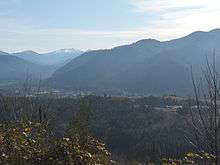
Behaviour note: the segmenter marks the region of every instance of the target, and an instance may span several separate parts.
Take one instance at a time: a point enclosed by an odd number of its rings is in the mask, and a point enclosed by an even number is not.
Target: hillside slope
[[[212,60],[214,49],[216,53],[216,62],[220,64],[220,30],[216,29],[209,32],[195,32],[185,37],[169,41],[162,42],[150,39],[142,40],[132,44],[118,47],[108,50],[100,50],[88,52],[70,62],[60,69],[58,69],[48,81],[56,87],[63,88],[84,89],[82,88],[91,89],[105,89],[128,90],[137,92],[156,93],[182,92],[183,91],[187,92],[191,87],[189,76],[189,67],[192,65],[196,73],[200,73],[201,66],[204,66],[206,57],[210,60]]]
[[[48,78],[54,72],[55,68],[51,67],[52,66],[48,67],[31,63],[27,61],[12,55],[5,53],[2,52],[0,55],[0,82],[6,84],[10,82],[11,83],[16,83],[20,81],[24,81],[27,76],[27,75],[31,75],[34,78],[41,79],[39,78],[45,79],[43,78]]]

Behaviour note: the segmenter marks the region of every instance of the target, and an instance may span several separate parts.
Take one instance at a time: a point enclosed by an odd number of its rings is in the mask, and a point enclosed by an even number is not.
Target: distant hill
[[[0,52],[0,84],[4,83],[5,84],[14,83],[12,84],[22,81],[24,81],[27,76],[27,75],[31,75],[35,80],[35,78],[40,79],[40,78],[44,79],[49,77],[55,70],[55,68],[51,66],[44,66],[35,64],[20,58],[9,54],[8,53]]]
[[[66,64],[68,62],[78,56],[82,54],[83,52],[79,50],[73,49],[62,49],[60,50],[48,53],[42,54],[37,53],[32,51],[26,51],[14,53],[12,55],[23,59],[36,64],[45,65],[58,65],[58,66]]]
[[[17,57],[25,60],[30,62],[40,64],[40,62],[41,56],[40,58],[41,55],[35,52],[30,50],[29,52],[29,50],[27,51],[19,52],[11,54]]]
[[[162,42],[151,39],[142,40],[135,43],[106,50],[100,50],[87,52],[74,59],[61,68],[56,71],[48,81],[50,83],[59,88],[88,89],[102,89],[125,90],[129,91],[153,94],[172,93],[186,93],[190,91],[191,85],[189,75],[189,67],[192,65],[196,74],[200,74],[201,67],[204,66],[206,55],[209,60],[212,60],[214,49],[216,54],[216,63],[220,65],[220,29],[216,29],[208,32],[200,32],[202,31],[195,32],[185,37],[169,41]]]

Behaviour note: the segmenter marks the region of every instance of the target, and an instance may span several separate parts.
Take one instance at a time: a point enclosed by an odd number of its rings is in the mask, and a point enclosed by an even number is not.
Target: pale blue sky
[[[166,40],[182,36],[196,30],[209,30],[220,27],[219,16],[220,18],[220,0],[133,0],[0,0],[0,50],[10,52],[25,50],[32,50],[40,52],[45,52],[62,48],[90,49],[109,48],[119,45],[129,43],[146,38],[155,38],[161,40]]]

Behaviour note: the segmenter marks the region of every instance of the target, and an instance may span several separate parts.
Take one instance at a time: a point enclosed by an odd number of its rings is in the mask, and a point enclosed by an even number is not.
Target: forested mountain
[[[202,31],[195,32],[185,37],[169,41],[162,42],[151,39],[142,40],[132,44],[118,47],[107,50],[99,50],[87,52],[75,59],[74,59],[63,67],[57,70],[49,80],[56,87],[65,88],[63,87],[71,88],[104,89],[125,90],[138,92],[157,93],[159,94],[164,93],[187,93],[191,87],[189,75],[190,74],[189,69],[191,65],[196,73],[200,73],[201,66],[204,64],[206,59],[211,60],[215,51],[216,57],[216,62],[218,65],[220,58],[220,28],[209,32],[200,32]]]
[[[155,162],[155,164],[161,164],[161,158],[174,158],[179,159],[183,157],[186,153],[194,151],[194,146],[187,142],[184,138],[187,134],[190,139],[192,135],[191,141],[195,142],[196,140],[192,133],[193,129],[191,123],[190,108],[189,104],[195,105],[194,101],[182,98],[168,97],[132,97],[90,96],[79,98],[69,98],[65,97],[53,98],[42,97],[22,98],[23,97],[17,98],[11,97],[7,98],[7,105],[13,104],[15,106],[8,106],[9,108],[5,110],[4,106],[0,106],[2,120],[5,118],[13,121],[14,108],[19,110],[21,104],[23,108],[18,117],[22,118],[21,114],[25,114],[25,116],[31,116],[33,121],[31,123],[37,122],[41,120],[49,122],[49,132],[53,132],[53,135],[48,136],[50,142],[60,137],[66,136],[77,128],[81,136],[79,140],[83,140],[88,135],[96,138],[105,143],[107,147],[112,154],[112,158],[118,162],[114,165],[134,165],[134,162],[142,162],[142,164],[146,163]],[[64,150],[55,150],[62,155],[66,149]],[[44,145],[40,148],[46,148],[47,145]],[[39,109],[42,109],[41,113],[38,113]],[[187,123],[186,118],[190,120]],[[77,135],[75,131],[73,136]],[[31,105],[35,105],[33,109]],[[13,136],[17,138],[21,136]],[[35,151],[32,155],[36,153]]]
[[[178,39],[163,42],[152,39],[141,40],[133,44],[116,47],[111,49],[90,51],[84,53],[81,51],[73,49],[63,49],[49,53],[41,54],[31,51],[27,51],[11,54],[0,52],[0,55],[4,55],[0,61],[2,63],[1,68],[1,73],[0,78],[6,82],[10,79],[24,79],[24,74],[28,72],[36,77],[46,78],[50,77],[46,82],[56,88],[77,89],[85,89],[109,91],[126,91],[134,93],[163,94],[175,93],[178,94],[187,94],[191,91],[190,72],[190,67],[192,66],[196,76],[200,76],[202,66],[206,65],[206,59],[212,62],[213,54],[215,54],[217,67],[220,62],[220,47],[218,43],[220,43],[220,29],[216,29],[208,32],[199,31]],[[12,60],[14,64],[8,65],[5,58],[7,58],[8,62]]]

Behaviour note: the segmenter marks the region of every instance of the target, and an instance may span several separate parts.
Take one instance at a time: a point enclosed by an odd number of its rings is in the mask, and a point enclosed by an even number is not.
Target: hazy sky
[[[107,48],[136,41],[137,40],[147,38],[153,38],[161,40],[167,40],[185,35],[191,32],[199,30],[211,30],[216,28],[220,28],[220,0],[0,0],[0,50],[10,52],[25,50],[32,50],[40,52],[45,52],[62,48],[74,48],[86,50],[90,49]]]

